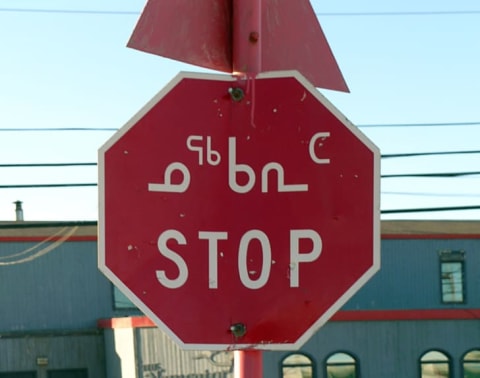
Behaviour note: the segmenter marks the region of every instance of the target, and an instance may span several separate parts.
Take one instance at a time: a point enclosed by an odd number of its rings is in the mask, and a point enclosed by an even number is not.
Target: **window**
[[[137,309],[137,307],[115,286],[113,286],[114,309],[118,310]]]
[[[465,354],[463,360],[463,378],[480,378],[480,350],[472,350]]]
[[[328,378],[354,378],[359,377],[358,366],[357,360],[351,355],[347,353],[339,352],[331,355],[326,361],[326,369]]]
[[[434,350],[426,352],[421,358],[420,361],[421,378],[446,378],[450,377],[450,360],[448,356],[442,352]]]
[[[88,378],[88,373],[87,369],[66,369],[62,370],[52,370],[48,371],[47,377],[50,378]]]
[[[440,251],[440,260],[442,300],[443,303],[465,303],[464,282],[464,251]]]
[[[304,354],[296,353],[298,354],[291,354],[284,358],[282,362],[282,378],[314,378],[314,364],[311,358]]]

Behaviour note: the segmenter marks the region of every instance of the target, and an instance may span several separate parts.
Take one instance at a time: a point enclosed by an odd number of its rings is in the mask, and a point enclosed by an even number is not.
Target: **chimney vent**
[[[14,203],[16,207],[15,206],[16,217],[16,221],[19,222],[24,221],[24,218],[22,205],[22,201],[15,201]]]

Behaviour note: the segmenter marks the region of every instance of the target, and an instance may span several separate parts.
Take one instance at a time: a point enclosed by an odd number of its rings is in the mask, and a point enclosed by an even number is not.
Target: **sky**
[[[199,68],[127,48],[126,44],[144,5],[144,0],[0,0],[0,45],[2,49],[0,63],[0,221],[15,220],[14,201],[22,200],[25,220],[53,220],[94,221],[98,219],[98,187],[34,188],[15,188],[11,186],[64,183],[97,183],[97,167],[22,167],[17,164],[96,163],[98,149],[115,133],[111,130],[120,128],[180,71],[204,71]],[[480,150],[480,3],[476,0],[435,0],[389,2],[373,0],[357,1],[329,1],[311,0],[312,4],[350,90],[348,94],[319,89],[332,103],[380,148],[382,155],[417,153]],[[381,210],[389,210],[469,206],[480,206],[480,175],[465,175],[458,177],[417,177],[383,178],[381,182]],[[427,173],[480,172],[480,153],[382,158],[381,175]],[[383,214],[381,219],[480,219],[480,209],[467,211],[417,212]],[[79,131],[63,130],[72,128],[91,129]]]

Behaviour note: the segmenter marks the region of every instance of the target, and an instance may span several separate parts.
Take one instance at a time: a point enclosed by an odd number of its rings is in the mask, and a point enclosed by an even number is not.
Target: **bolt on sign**
[[[99,222],[99,267],[141,310],[183,347],[189,349],[297,349],[343,305],[379,268],[379,150],[295,70],[258,75],[255,79],[239,79],[223,75],[181,73],[99,150],[100,217]]]

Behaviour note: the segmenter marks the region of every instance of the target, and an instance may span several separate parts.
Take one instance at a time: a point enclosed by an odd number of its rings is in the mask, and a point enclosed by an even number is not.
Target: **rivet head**
[[[235,323],[230,326],[230,331],[236,338],[240,338],[244,336],[246,333],[246,328],[245,324],[241,323]]]
[[[228,91],[232,99],[233,100],[237,102],[241,101],[244,97],[244,92],[241,88],[235,87],[237,88],[229,88],[229,90]]]
[[[257,43],[259,39],[259,33],[254,31],[249,34],[249,41],[252,43]]]

